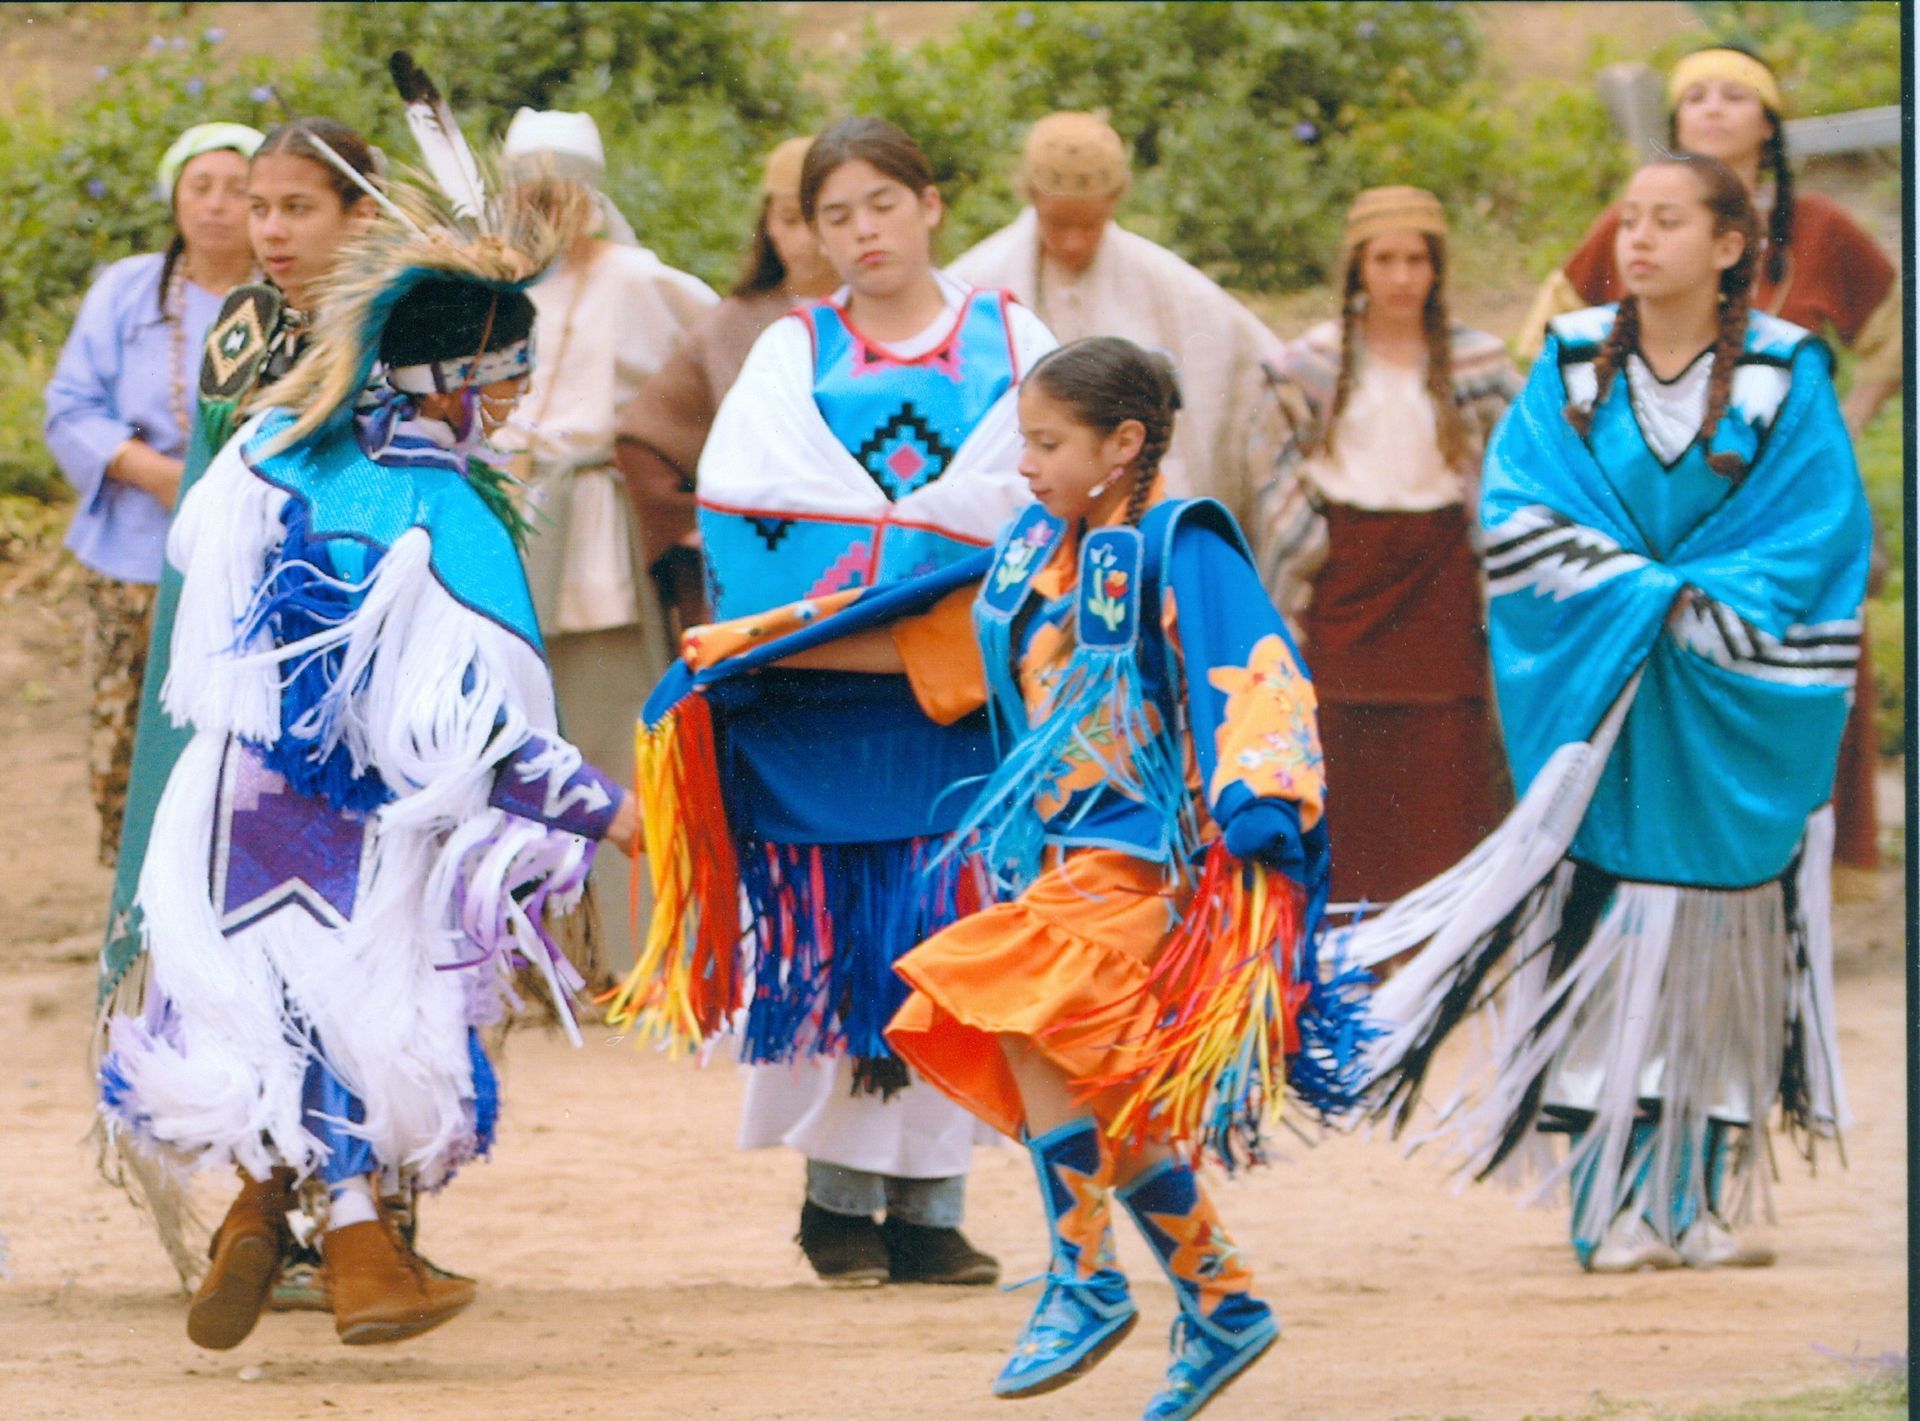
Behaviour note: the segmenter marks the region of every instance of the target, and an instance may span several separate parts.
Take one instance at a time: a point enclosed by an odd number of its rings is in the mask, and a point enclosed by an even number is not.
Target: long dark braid
[[[1423,325],[1427,340],[1426,388],[1435,413],[1437,446],[1444,463],[1451,469],[1462,469],[1469,457],[1466,423],[1456,402],[1451,367],[1451,323],[1445,295],[1446,250],[1443,239],[1431,233],[1425,235],[1434,275],[1433,285],[1423,309]]]
[[[184,237],[176,230],[164,252],[162,269],[156,295],[156,309],[163,320],[169,318],[168,299],[176,269],[185,251]]]
[[[1123,338],[1102,336],[1078,340],[1049,353],[1033,366],[1026,377],[1052,398],[1068,406],[1077,422],[1107,435],[1129,419],[1141,422],[1144,432],[1142,447],[1132,462],[1134,481],[1126,504],[1125,521],[1135,527],[1146,512],[1161,463],[1170,447],[1175,416],[1183,404],[1174,368],[1165,353],[1146,350]]]
[[[1591,404],[1583,408],[1569,401],[1563,413],[1571,426],[1584,438],[1589,434],[1594,414],[1604,402],[1615,378],[1629,353],[1639,346],[1639,327],[1637,298],[1630,294],[1620,300],[1614,323],[1595,358],[1594,369],[1596,388]]]
[[[1746,244],[1739,260],[1721,275],[1718,333],[1714,350],[1707,408],[1699,437],[1703,447],[1709,446],[1729,402],[1734,373],[1745,347],[1746,331],[1751,308],[1753,279],[1757,253],[1757,221],[1747,205]],[[1736,483],[1747,471],[1747,459],[1731,450],[1708,454],[1707,463],[1714,472]]]
[[[1794,180],[1786,149],[1783,124],[1780,115],[1762,106],[1773,126],[1763,149],[1763,164],[1771,170],[1774,184],[1774,200],[1768,223],[1765,278],[1770,285],[1778,286],[1786,277],[1795,215]]]
[[[1136,464],[1134,481],[1125,510],[1125,522],[1130,526],[1138,526],[1147,509],[1151,491],[1157,475],[1155,470],[1143,464]]]
[[[1694,153],[1678,153],[1659,158],[1644,166],[1666,165],[1686,168],[1699,181],[1703,203],[1712,216],[1715,236],[1734,229],[1744,238],[1741,254],[1732,266],[1721,272],[1718,283],[1720,304],[1706,408],[1698,440],[1709,446],[1730,401],[1734,373],[1744,349],[1759,243],[1758,220],[1750,197],[1737,175],[1720,160]],[[1595,361],[1596,391],[1591,405],[1582,411],[1569,403],[1565,418],[1584,437],[1589,433],[1594,413],[1604,400],[1627,354],[1639,347],[1639,316],[1636,298],[1630,295],[1621,300],[1615,322]],[[1729,451],[1710,454],[1707,461],[1715,473],[1736,481],[1746,472],[1746,459]]]
[[[1364,308],[1361,270],[1364,248],[1363,243],[1349,258],[1343,285],[1338,367],[1331,403],[1322,420],[1317,435],[1307,446],[1307,452],[1328,455],[1333,454],[1336,428],[1350,398],[1354,381],[1360,325]]]

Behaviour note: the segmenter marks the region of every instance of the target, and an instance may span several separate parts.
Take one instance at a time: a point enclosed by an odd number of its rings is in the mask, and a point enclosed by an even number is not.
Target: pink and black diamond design
[[[900,499],[940,478],[956,453],[908,401],[888,419],[854,452],[857,460],[891,502]]]

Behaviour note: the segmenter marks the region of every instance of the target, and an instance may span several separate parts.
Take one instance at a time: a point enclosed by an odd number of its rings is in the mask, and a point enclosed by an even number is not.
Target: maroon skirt
[[[1327,786],[1327,821],[1333,848],[1333,895],[1340,900],[1390,901],[1452,866],[1498,825],[1512,803],[1511,782],[1496,732],[1478,563],[1468,539],[1465,510],[1459,505],[1418,513],[1377,512],[1332,504],[1327,510],[1329,551],[1302,629],[1318,697]]]
[[[1835,861],[1857,869],[1876,870],[1880,865],[1876,777],[1879,761],[1876,715],[1876,689],[1868,652],[1868,641],[1863,634],[1853,703],[1840,748],[1833,799],[1835,818]]]

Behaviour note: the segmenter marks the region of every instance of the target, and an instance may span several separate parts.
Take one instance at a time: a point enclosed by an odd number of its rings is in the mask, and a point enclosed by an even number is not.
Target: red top
[[[1824,336],[1830,324],[1843,344],[1852,346],[1872,312],[1885,300],[1894,283],[1895,269],[1870,236],[1837,204],[1816,192],[1797,193],[1786,280],[1778,288],[1765,279],[1764,258],[1755,292],[1755,307]],[[1609,207],[1590,229],[1562,271],[1585,303],[1597,305],[1617,300],[1626,294],[1615,267],[1614,241],[1618,223],[1618,207]]]

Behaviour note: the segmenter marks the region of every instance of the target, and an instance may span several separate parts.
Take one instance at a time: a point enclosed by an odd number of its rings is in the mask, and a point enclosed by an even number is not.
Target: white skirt
[[[997,1142],[998,1135],[932,1085],[919,1078],[890,1099],[852,1092],[852,1059],[809,1057],[791,1063],[743,1066],[747,1079],[738,1142],[743,1150],[785,1145],[810,1159],[877,1174],[901,1178],[938,1179],[967,1173],[975,1143]]]

